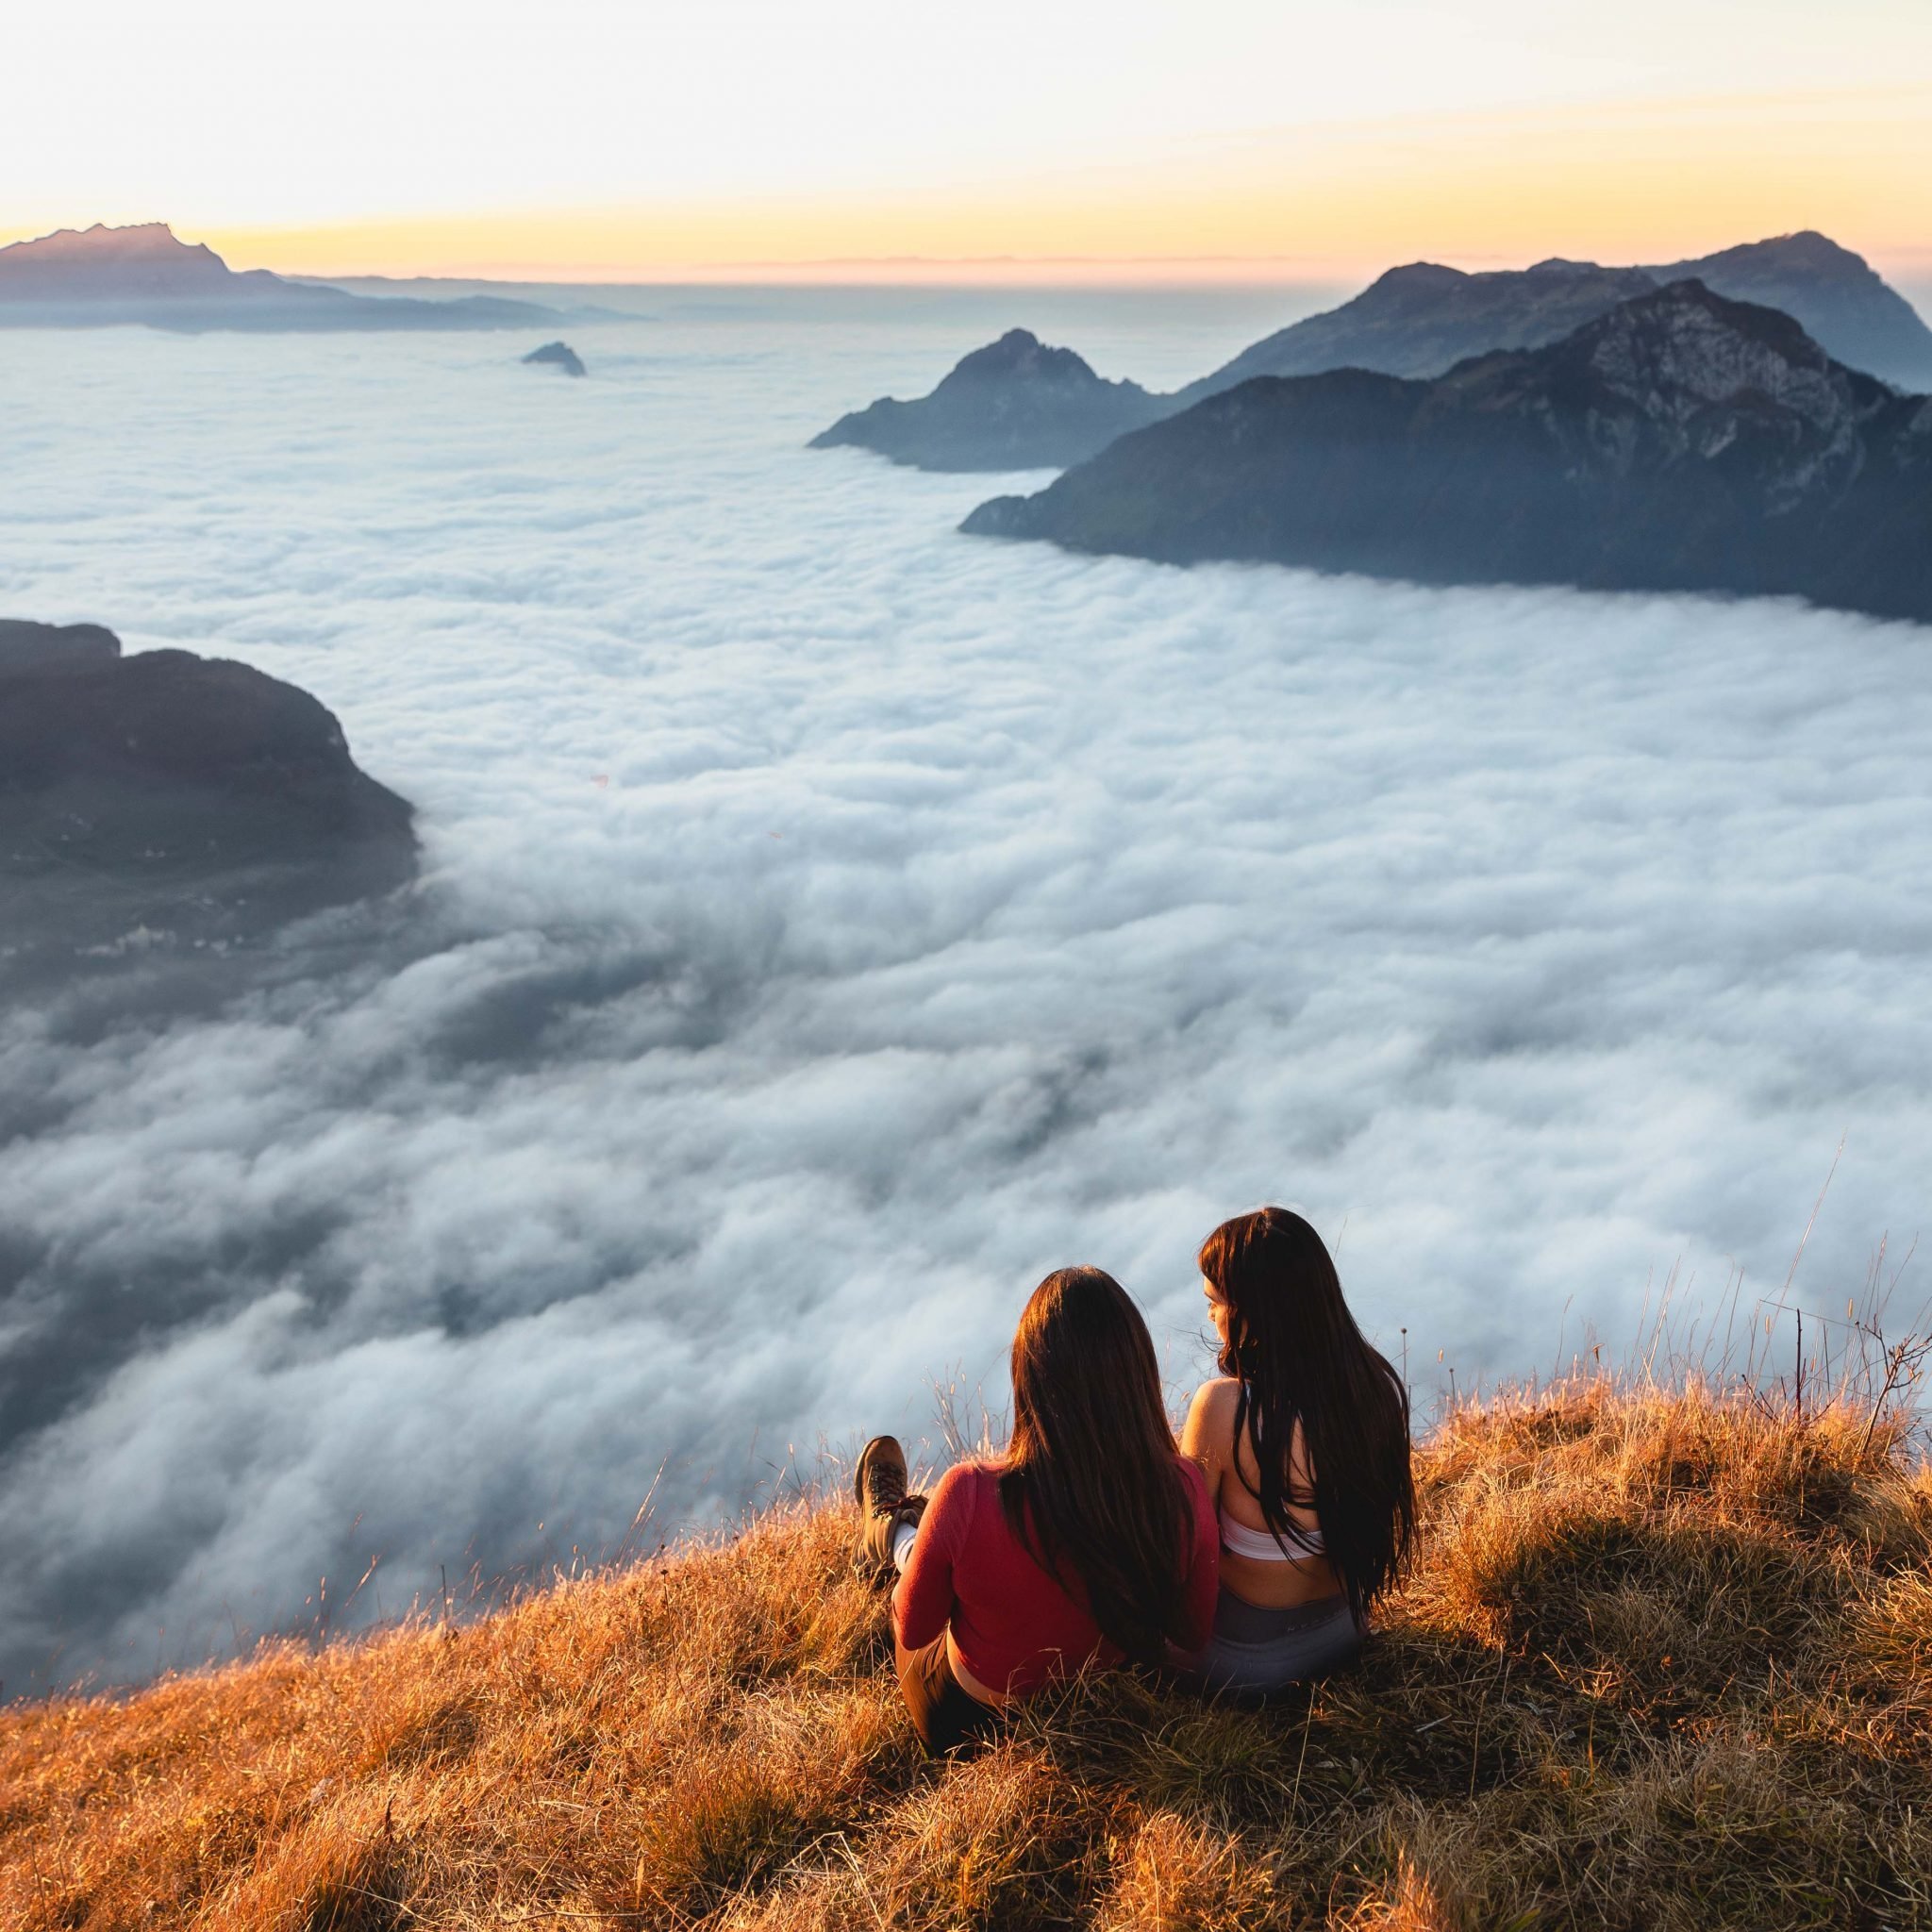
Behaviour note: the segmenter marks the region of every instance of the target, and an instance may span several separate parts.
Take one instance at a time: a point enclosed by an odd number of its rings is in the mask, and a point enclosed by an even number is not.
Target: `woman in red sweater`
[[[1086,1668],[1160,1663],[1170,1645],[1194,1651],[1210,1634],[1219,1572],[1216,1514],[1201,1470],[1178,1455],[1163,1407],[1155,1349],[1141,1317],[1120,1285],[1098,1268],[1067,1268],[1046,1277],[1027,1303],[1012,1345],[1013,1427],[1000,1461],[961,1463],[947,1473],[929,1500],[908,1495],[904,1454],[892,1437],[874,1438],[862,1454],[856,1480],[863,1522],[855,1565],[880,1582],[898,1573],[892,1609],[899,1682],[917,1731],[930,1753],[948,1751],[1051,1680]]]

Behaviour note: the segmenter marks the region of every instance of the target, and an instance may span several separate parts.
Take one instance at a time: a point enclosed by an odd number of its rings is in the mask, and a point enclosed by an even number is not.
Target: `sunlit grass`
[[[1427,1527],[1420,1563],[1355,1672],[1266,1711],[1217,1708],[1125,1675],[1068,1688],[976,1757],[932,1766],[918,1754],[896,1701],[883,1605],[848,1574],[849,1504],[838,1499],[774,1510],[734,1541],[554,1586],[453,1631],[430,1623],[315,1651],[294,1644],[123,1698],[64,1698],[0,1712],[0,1924],[27,1929],[195,1926],[364,1932],[417,1927],[1005,1927],[1196,1928],[1324,1924],[1408,1932],[1499,1927],[1932,1926],[1932,1481],[1898,1405],[1840,1387],[1807,1402],[1602,1376],[1454,1408],[1419,1453]]]

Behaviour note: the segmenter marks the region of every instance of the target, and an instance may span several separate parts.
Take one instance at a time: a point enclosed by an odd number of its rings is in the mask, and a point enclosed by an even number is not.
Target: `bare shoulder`
[[[1234,1377],[1217,1376],[1201,1383],[1191,1402],[1191,1414],[1213,1415],[1225,1414],[1232,1416],[1240,1386]]]
[[[1224,1457],[1232,1441],[1233,1421],[1240,1385],[1231,1377],[1215,1377],[1200,1385],[1192,1398],[1183,1434],[1183,1451],[1194,1457]]]

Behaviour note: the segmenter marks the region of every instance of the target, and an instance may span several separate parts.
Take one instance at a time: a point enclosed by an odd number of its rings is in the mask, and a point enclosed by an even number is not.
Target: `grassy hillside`
[[[1455,1414],[1422,1454],[1428,1529],[1421,1564],[1356,1672],[1267,1713],[1214,1708],[1123,1676],[1074,1688],[975,1758],[924,1764],[897,1708],[882,1604],[847,1576],[848,1509],[835,1504],[772,1514],[733,1542],[553,1588],[453,1635],[420,1627],[314,1654],[293,1645],[122,1699],[56,1701],[0,1712],[0,1924],[25,1928],[205,1926],[376,1932],[408,1927],[818,1927],[1357,1928],[1932,1926],[1932,1476],[1908,1456],[1904,1424],[1845,1402],[1800,1422],[1751,1401],[1588,1383]]]

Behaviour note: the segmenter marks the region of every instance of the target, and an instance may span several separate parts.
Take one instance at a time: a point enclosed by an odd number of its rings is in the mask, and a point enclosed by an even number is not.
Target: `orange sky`
[[[435,275],[595,280],[772,275],[1349,278],[1424,255],[1471,266],[1567,255],[1620,261],[1665,260],[1800,227],[1820,227],[1895,274],[1932,275],[1932,0],[1623,0],[1614,15],[1576,0],[978,0],[974,25],[876,0],[712,0],[697,10],[586,0],[570,34],[532,34],[513,0],[338,0],[340,31],[317,37],[297,17],[231,0],[182,0],[167,10],[103,0],[119,21],[105,39],[76,10],[35,9],[10,31],[10,53],[49,76],[84,72],[91,115],[81,142],[60,86],[16,91],[0,121],[0,241],[72,225],[163,219],[242,266],[323,275]]]
[[[984,277],[1110,271],[1146,278],[1357,275],[1420,255],[1464,263],[1525,261],[1554,253],[1619,261],[1667,259],[1801,227],[1820,227],[1897,271],[1932,268],[1932,90],[1914,88],[1401,119],[1203,142],[1159,165],[1103,165],[971,188],[941,184],[902,193],[809,193],[204,229],[197,232],[238,264],[318,274],[477,275],[579,279],[648,279],[691,273],[804,273],[858,278],[919,275],[921,261]]]

